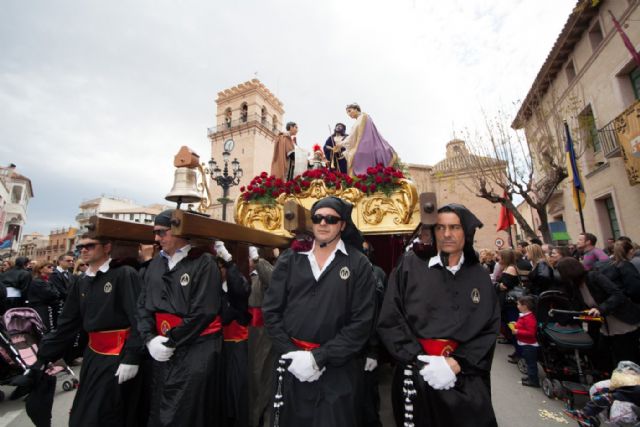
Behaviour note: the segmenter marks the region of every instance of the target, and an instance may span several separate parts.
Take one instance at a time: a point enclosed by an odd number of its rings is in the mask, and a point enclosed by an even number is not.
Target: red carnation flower
[[[375,192],[377,189],[377,188],[376,184],[371,184],[369,185],[369,189],[371,192]]]

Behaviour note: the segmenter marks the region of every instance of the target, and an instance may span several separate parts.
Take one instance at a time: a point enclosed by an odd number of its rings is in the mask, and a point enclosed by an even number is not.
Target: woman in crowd
[[[492,274],[494,270],[496,264],[494,251],[487,249],[480,249],[480,262],[483,267],[487,270],[489,274]]]
[[[75,264],[73,272],[74,276],[80,276],[84,275],[89,266],[86,262],[82,261],[82,259],[78,259]]]
[[[529,285],[529,292],[534,295],[538,296],[541,293],[552,288],[554,283],[553,275],[553,271],[540,245],[536,244],[532,244],[526,247],[527,256],[533,266],[532,270],[528,273]]]
[[[515,351],[509,357],[509,363],[517,363],[519,356],[519,350],[515,338],[508,326],[508,322],[517,321],[519,314],[516,304],[518,297],[523,295],[516,295],[521,286],[520,281],[516,267],[516,255],[513,249],[503,249],[498,252],[498,263],[501,269],[501,274],[496,284],[496,289],[501,309],[501,331],[506,342],[514,345]]]
[[[604,321],[600,329],[600,335],[598,343],[599,354],[611,354],[611,359],[604,368],[612,369],[622,360],[629,360],[636,363],[640,362],[640,350],[638,343],[640,336],[640,308],[627,298],[619,287],[600,272],[596,271],[587,272],[579,261],[571,257],[565,257],[558,261],[556,268],[566,289],[567,293],[578,310],[587,309],[590,315],[603,317]]]
[[[33,278],[28,288],[27,297],[29,304],[39,315],[48,332],[53,326],[53,308],[57,308],[57,304],[60,297],[54,286],[49,283],[48,279],[50,274],[54,271],[55,267],[50,261],[43,261],[37,264],[33,270]]]
[[[568,246],[555,246],[552,250],[549,259],[549,263],[552,268],[555,268],[556,263],[562,258],[565,257],[571,256],[571,254],[570,250]]]
[[[602,273],[619,286],[627,297],[628,297],[636,304],[640,303],[640,274],[634,265],[630,261],[635,252],[633,245],[629,242],[625,240],[619,240],[614,243],[611,263],[601,269]]]

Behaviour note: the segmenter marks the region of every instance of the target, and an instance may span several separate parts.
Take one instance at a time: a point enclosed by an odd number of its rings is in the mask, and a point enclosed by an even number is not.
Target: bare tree
[[[513,196],[519,196],[536,212],[540,220],[539,230],[545,242],[551,242],[551,235],[548,223],[547,206],[557,187],[567,176],[563,148],[561,132],[562,122],[559,126],[547,117],[535,117],[541,125],[535,135],[528,135],[528,145],[522,133],[511,128],[510,121],[511,115],[500,109],[493,117],[484,116],[485,129],[468,138],[468,145],[473,155],[469,156],[470,166],[478,177],[474,190],[477,197],[483,198],[493,203],[499,203],[511,211],[522,230],[529,238],[537,236],[535,232],[516,208],[512,201]],[[495,168],[495,159],[503,162],[504,168]],[[541,114],[542,108],[536,111]]]

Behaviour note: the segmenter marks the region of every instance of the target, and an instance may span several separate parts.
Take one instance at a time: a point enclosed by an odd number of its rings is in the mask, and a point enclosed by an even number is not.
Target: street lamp
[[[222,219],[226,221],[226,205],[232,201],[228,198],[229,188],[238,185],[243,174],[239,161],[235,157],[231,164],[231,176],[229,173],[229,165],[230,153],[228,150],[224,150],[222,154],[224,166],[222,170],[220,168],[215,160],[211,158],[208,163],[208,168],[205,170],[216,184],[222,187],[223,191],[223,198],[216,199],[223,205],[223,210]]]

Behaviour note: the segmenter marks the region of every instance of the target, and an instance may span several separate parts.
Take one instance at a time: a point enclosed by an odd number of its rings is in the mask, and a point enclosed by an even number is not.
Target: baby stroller
[[[558,291],[546,291],[539,296],[536,315],[538,323],[537,339],[540,345],[539,359],[543,372],[542,387],[544,394],[550,398],[555,397],[566,400],[569,408],[573,408],[577,397],[584,401],[588,399],[590,385],[596,380],[601,378],[601,373],[595,370],[587,354],[594,344],[592,339],[582,326],[582,322],[589,321],[601,321],[601,319],[587,316],[582,312],[572,311],[570,301],[565,293]]]
[[[38,346],[43,336],[44,326],[37,312],[31,308],[26,307],[7,310],[0,325],[0,357],[4,360],[0,384],[8,384],[12,378],[18,375],[22,375],[29,366],[36,362]],[[62,384],[63,390],[69,391],[77,387],[79,383],[73,371],[61,360],[47,367],[47,374],[61,376],[70,376]],[[17,388],[12,394],[11,399],[19,397]]]

